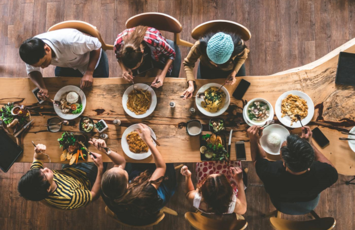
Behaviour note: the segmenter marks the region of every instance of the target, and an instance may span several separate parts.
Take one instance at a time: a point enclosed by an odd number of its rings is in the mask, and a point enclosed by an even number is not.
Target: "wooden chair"
[[[83,21],[73,20],[67,20],[69,21],[64,21],[56,24],[52,26],[48,29],[48,31],[52,31],[61,29],[70,28],[76,29],[82,32],[98,38],[102,45],[102,49],[105,50],[113,50],[113,45],[109,45],[104,42],[100,33],[95,26]]]
[[[224,31],[237,33],[245,42],[251,38],[251,34],[249,30],[244,26],[238,23],[232,21],[226,20],[212,20],[203,23],[197,26],[192,30],[191,35],[195,40],[197,40],[202,37],[206,34],[210,32],[213,32]]]
[[[297,221],[281,219],[280,217],[281,212],[277,212],[277,217],[271,217],[270,220],[272,226],[277,230],[329,230],[334,228],[336,224],[336,220],[334,218],[330,217],[321,218],[313,211],[311,212],[312,216],[316,219],[304,221]]]
[[[120,221],[112,211],[106,206],[105,209],[106,214],[112,218],[117,222],[124,226],[129,227],[144,228],[151,227],[158,224],[159,223],[164,219],[165,215],[165,213],[171,214],[172,215],[177,216],[177,213],[173,210],[169,208],[165,207],[162,208],[159,213],[156,220],[153,220],[152,223],[148,224],[149,225],[135,226],[126,224]]]
[[[239,220],[236,218],[228,220],[226,220],[212,219],[202,215],[202,213],[197,211],[198,212],[189,212],[185,213],[185,218],[195,229],[202,230],[221,230],[219,229],[228,230],[242,230],[246,228],[248,224],[246,220]]]
[[[180,39],[180,34],[182,30],[182,26],[180,22],[175,18],[169,15],[163,13],[155,12],[147,12],[145,13],[139,14],[134,16],[130,18],[126,21],[126,28],[130,28],[135,27],[140,25],[152,27],[156,28],[156,29],[170,32],[174,33],[174,42],[178,45],[187,46],[192,48],[193,44],[184,40]]]

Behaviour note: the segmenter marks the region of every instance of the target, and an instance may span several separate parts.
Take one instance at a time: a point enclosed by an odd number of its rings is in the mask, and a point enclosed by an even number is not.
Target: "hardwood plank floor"
[[[39,33],[45,32],[51,25],[66,20],[81,20],[86,21],[98,27],[106,43],[112,44],[118,33],[124,29],[126,20],[137,13],[157,11],[169,14],[178,19],[184,27],[180,37],[188,41],[195,42],[190,36],[191,30],[200,23],[214,19],[224,19],[236,21],[248,27],[252,34],[252,39],[246,43],[251,51],[246,64],[247,75],[266,75],[303,65],[318,59],[355,36],[355,1],[347,0],[334,1],[330,0],[294,0],[290,1],[278,0],[211,0],[207,1],[199,0],[103,0],[99,1],[67,0],[0,0],[0,45],[1,49],[0,62],[0,77],[26,77],[25,67],[18,54],[18,48],[24,40]],[[26,201],[19,197],[17,190],[18,181],[31,165],[16,163],[8,173],[0,173],[0,229],[8,230],[47,229],[127,229],[114,222],[104,212],[105,205],[101,199],[83,209],[67,212],[55,210],[34,202]],[[355,229],[353,222],[354,216],[354,187],[345,185],[344,181],[349,177],[341,176],[336,184],[322,193],[320,203],[315,211],[322,217],[331,216],[337,219],[336,229],[345,230]],[[243,163],[249,170],[248,177],[249,183],[247,191],[248,209],[245,217],[249,224],[247,229],[264,230],[272,229],[267,218],[262,218],[262,214],[270,212],[274,209],[251,163]],[[167,215],[161,223],[151,229],[168,229],[175,230],[192,229],[184,218],[184,213],[192,209],[185,200],[183,189],[183,177],[179,175],[179,189],[168,205],[179,213],[178,217]],[[118,77],[122,74],[116,62],[113,52],[108,52],[111,77]],[[44,76],[53,76],[54,68],[50,67],[44,70]],[[308,216],[283,216],[286,218],[304,220],[309,219]],[[181,47],[182,58],[186,56],[189,48]],[[59,169],[61,164],[47,164],[50,168]],[[172,39],[172,34],[163,33],[167,38]],[[186,77],[183,69],[179,77]],[[189,163],[190,169],[194,165]]]

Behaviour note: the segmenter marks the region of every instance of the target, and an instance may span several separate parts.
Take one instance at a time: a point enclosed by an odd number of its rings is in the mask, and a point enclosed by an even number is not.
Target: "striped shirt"
[[[57,186],[56,190],[48,196],[45,200],[48,204],[56,208],[69,210],[79,208],[84,206],[88,204],[92,201],[91,188],[92,186],[84,171],[74,168],[69,167],[62,170],[53,170],[53,180],[56,182]],[[40,161],[36,160],[31,164],[31,169],[43,169],[43,165]]]

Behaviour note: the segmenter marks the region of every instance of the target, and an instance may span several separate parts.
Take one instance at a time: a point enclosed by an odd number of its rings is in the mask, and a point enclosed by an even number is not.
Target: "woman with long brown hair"
[[[191,179],[191,173],[186,166],[183,166],[180,173],[185,176],[186,182],[186,196],[189,202],[197,209],[203,213],[220,215],[234,213],[242,215],[247,211],[247,204],[244,190],[243,173],[241,168],[237,167],[230,167],[229,171],[233,177],[233,181],[235,181],[238,189],[236,194],[234,191],[234,186],[230,179],[227,178],[226,173],[211,174],[205,177],[203,181],[200,182],[196,190]],[[207,164],[206,166],[207,170],[209,167]],[[227,169],[222,171],[227,172]]]
[[[174,193],[177,185],[175,172],[173,164],[165,164],[165,163],[159,151],[153,143],[151,138],[150,129],[145,125],[139,124],[140,128],[138,132],[141,137],[146,143],[152,152],[156,164],[134,164],[126,163],[123,157],[116,153],[111,151],[108,155],[115,164],[115,166],[103,174],[101,186],[103,199],[108,207],[114,212],[121,222],[136,226],[145,225],[155,221],[160,209],[163,208]],[[105,148],[104,141],[97,144]]]
[[[157,71],[156,77],[150,86],[158,88],[162,86],[166,76],[171,76],[172,72],[172,64],[176,55],[174,48],[174,41],[166,40],[157,29],[150,27],[142,26],[138,26],[133,28],[127,29],[120,33],[117,37],[114,48],[117,60],[121,67],[123,72],[122,76],[127,80],[131,82],[134,76],[140,75],[149,70],[153,70]]]

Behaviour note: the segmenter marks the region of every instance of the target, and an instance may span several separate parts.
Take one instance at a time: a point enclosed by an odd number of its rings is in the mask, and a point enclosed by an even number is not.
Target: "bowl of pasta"
[[[122,99],[122,103],[124,110],[130,117],[139,119],[147,117],[153,113],[156,107],[157,103],[157,97],[153,89],[149,86],[145,84],[141,83],[137,83],[132,85],[126,89],[123,95]]]
[[[222,85],[215,83],[210,83],[203,85],[198,91],[196,95],[204,94],[203,95],[202,97],[195,97],[195,99],[196,105],[199,111],[203,114],[210,117],[216,117],[222,115],[228,108],[230,104],[230,95],[228,91],[224,86],[221,88]]]

